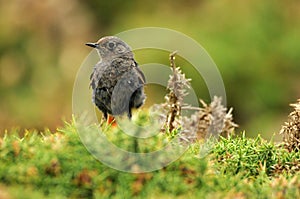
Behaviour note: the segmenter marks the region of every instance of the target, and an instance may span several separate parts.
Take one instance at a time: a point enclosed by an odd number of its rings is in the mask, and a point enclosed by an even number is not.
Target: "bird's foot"
[[[107,122],[107,124],[113,127],[116,127],[117,125],[115,117],[114,117],[110,115],[108,115]]]

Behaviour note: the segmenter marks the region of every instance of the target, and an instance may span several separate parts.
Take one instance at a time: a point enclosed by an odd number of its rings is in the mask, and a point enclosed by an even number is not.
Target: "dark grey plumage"
[[[135,60],[130,47],[120,39],[114,36],[108,36],[102,38],[95,43],[87,43],[87,45],[96,49],[101,59],[94,67],[93,71],[90,77],[90,85],[93,90],[93,101],[98,108],[102,111],[105,118],[110,114],[114,116],[126,114],[130,119],[132,115],[131,110],[133,108],[138,108],[143,105],[145,98],[144,89],[145,77]]]

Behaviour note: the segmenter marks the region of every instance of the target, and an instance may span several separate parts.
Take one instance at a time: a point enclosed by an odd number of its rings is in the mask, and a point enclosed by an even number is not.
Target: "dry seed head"
[[[201,140],[209,136],[213,135],[217,135],[221,134],[223,137],[227,137],[234,132],[234,129],[239,126],[233,122],[232,107],[227,113],[227,108],[222,105],[222,98],[214,96],[212,103],[208,105],[202,100],[199,100],[203,107],[197,111],[190,117],[184,117],[182,121],[183,130],[182,134],[183,140],[187,140],[192,141]]]
[[[280,134],[283,134],[283,141],[286,149],[287,149],[290,151],[294,150],[296,151],[300,151],[300,99],[298,99],[297,102],[298,103],[292,104],[289,105],[294,108],[294,111],[293,111],[289,114],[287,122],[285,122],[280,131]]]
[[[184,104],[184,98],[188,93],[186,89],[190,88],[190,82],[191,80],[186,78],[179,67],[176,67],[175,60],[175,56],[177,52],[176,51],[170,54],[170,65],[172,70],[172,74],[169,79],[168,82],[167,88],[169,92],[165,98],[166,102],[162,105],[167,111],[165,123],[164,127],[170,131],[170,132],[180,126],[181,114],[181,108]]]

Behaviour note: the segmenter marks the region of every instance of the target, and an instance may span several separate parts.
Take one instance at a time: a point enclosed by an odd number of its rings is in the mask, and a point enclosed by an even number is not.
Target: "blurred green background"
[[[22,0],[8,1],[0,0],[0,132],[15,127],[23,128],[53,129],[62,124],[63,119],[69,120],[71,116],[72,94],[73,83],[80,65],[91,50],[83,44],[88,41],[95,41],[106,35],[113,35],[129,29],[148,26],[155,26],[173,29],[182,32],[199,42],[208,52],[216,63],[222,75],[226,88],[228,106],[234,107],[234,119],[240,126],[240,130],[247,130],[248,135],[260,133],[267,138],[279,130],[287,115],[291,110],[288,105],[300,97],[300,1],[296,0],[281,1],[277,0],[251,0],[246,1],[220,0],[172,0],[158,1],[148,0],[140,1],[136,0],[128,1],[117,0],[113,1],[53,0],[38,1],[34,0]],[[167,53],[155,54],[155,61],[151,59],[153,52],[149,51],[142,52],[136,52],[136,59],[141,63],[154,62],[158,60],[168,64]],[[203,96],[199,95],[208,102],[207,93],[203,91]],[[147,95],[151,97],[152,88],[148,88]],[[185,61],[179,62],[185,68]],[[205,85],[198,90],[205,90]]]

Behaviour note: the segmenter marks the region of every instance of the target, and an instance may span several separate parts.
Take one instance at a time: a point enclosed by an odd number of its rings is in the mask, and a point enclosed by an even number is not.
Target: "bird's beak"
[[[85,45],[89,46],[90,47],[94,48],[98,47],[98,44],[96,43],[86,43]]]

